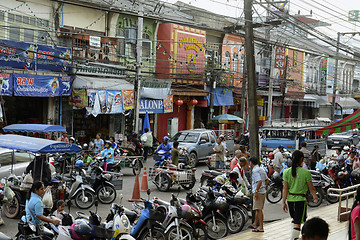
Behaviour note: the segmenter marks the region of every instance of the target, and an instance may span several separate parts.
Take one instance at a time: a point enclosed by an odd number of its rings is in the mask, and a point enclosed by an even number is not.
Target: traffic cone
[[[146,168],[145,166],[144,169],[142,180],[141,188],[141,192],[146,192],[148,189],[148,182]]]
[[[141,201],[140,197],[139,180],[139,175],[140,174],[136,173],[135,183],[134,185],[132,198],[128,201],[136,202],[140,202]]]

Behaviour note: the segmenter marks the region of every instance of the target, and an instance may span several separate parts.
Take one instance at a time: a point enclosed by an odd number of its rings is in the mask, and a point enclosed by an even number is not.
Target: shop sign
[[[146,112],[151,113],[164,113],[164,107],[163,100],[153,99],[140,99],[140,101],[139,112],[144,113]]]
[[[110,68],[102,67],[88,66],[82,65],[80,65],[76,67],[77,73],[84,73],[92,75],[117,75],[121,76],[126,75],[126,73],[125,69]]]
[[[100,48],[101,46],[101,37],[97,36],[90,36],[89,39],[89,45],[93,47],[97,47]]]
[[[71,106],[80,107],[84,107],[88,106],[88,97],[86,89],[72,89],[72,94],[69,100],[69,105]]]
[[[1,73],[0,75],[0,79],[2,79],[2,83],[1,94],[3,96],[12,96],[13,88],[13,75],[8,73]]]
[[[141,83],[140,87],[143,88],[164,88],[168,89],[171,88],[172,81],[171,80],[167,81],[154,79],[145,79],[141,81]]]
[[[173,95],[168,95],[164,100],[164,112],[167,113],[173,112]]]
[[[0,39],[0,66],[3,68],[11,68],[20,69],[35,70],[35,55],[38,47],[34,44],[6,40]]]
[[[331,103],[332,103],[333,99],[333,96],[330,94],[328,94],[328,102]],[[340,96],[337,95],[335,98],[335,102],[338,103],[340,103]]]
[[[71,82],[71,77],[67,76],[68,77],[45,76],[41,75],[32,75],[18,74],[14,74],[14,95],[17,96],[45,97],[53,96],[70,96],[72,87]]]
[[[285,77],[285,57],[286,49],[283,47],[278,47],[280,46],[276,47],[275,58],[274,73],[274,77],[278,79],[284,79]]]
[[[284,102],[284,106],[291,106],[293,102],[292,100],[286,99],[283,100],[282,98],[274,98],[273,102],[273,106],[282,106],[282,102]]]
[[[122,90],[123,102],[124,110],[133,109],[134,109],[134,90]]]
[[[260,98],[258,99],[257,100],[257,106],[264,106],[264,98]]]
[[[71,55],[71,50],[70,48],[58,47],[54,47],[46,45],[38,45],[37,52],[37,63],[36,68],[37,70],[61,72],[70,73],[71,67],[71,61],[70,63]]]
[[[354,109],[343,109],[343,114],[349,115],[354,113]]]
[[[326,85],[327,85],[326,89],[326,93],[329,94],[333,94],[334,79],[335,73],[335,59],[329,58],[327,62],[327,78]]]

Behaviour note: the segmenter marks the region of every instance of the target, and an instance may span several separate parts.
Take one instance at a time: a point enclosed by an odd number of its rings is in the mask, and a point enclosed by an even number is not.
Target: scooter
[[[18,224],[18,233],[15,235],[17,240],[28,239],[48,240],[50,240],[54,239],[55,235],[53,232],[46,227],[44,225],[43,229],[42,234],[40,237],[37,233],[37,230],[35,225],[30,221],[25,222],[21,220],[20,220]]]
[[[161,166],[165,161],[166,160],[169,158],[169,153],[163,150],[159,150],[157,153],[156,157],[155,158],[155,166]]]
[[[142,199],[145,208],[141,210],[141,215],[136,225],[132,229],[131,236],[137,239],[141,240],[151,238],[149,239],[165,240],[166,238],[164,234],[165,229],[161,223],[164,219],[165,215],[158,210],[154,209],[153,204],[150,200],[146,200]],[[133,204],[134,209],[137,210],[143,208],[135,202]],[[149,198],[150,196],[150,188],[147,192]]]

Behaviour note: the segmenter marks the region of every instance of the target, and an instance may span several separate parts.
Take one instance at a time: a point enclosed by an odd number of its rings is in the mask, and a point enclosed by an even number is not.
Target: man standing
[[[235,152],[235,156],[230,163],[230,170],[232,171],[238,163],[241,155],[241,151],[240,150],[236,150]]]
[[[283,146],[281,145],[276,149],[279,151],[273,151],[276,152],[274,156],[273,165],[274,170],[280,174],[280,173],[282,169],[283,168],[282,163],[286,161],[286,160],[283,156],[282,152],[283,150]]]
[[[215,168],[218,169],[223,169],[225,164],[224,165],[225,157],[225,149],[223,143],[222,145],[222,140],[223,140],[220,136],[217,140],[217,144],[213,149],[213,150],[216,155]]]
[[[238,183],[243,184],[248,188],[250,187],[250,185],[247,178],[245,174],[245,168],[247,164],[247,161],[245,157],[241,157],[239,160],[239,161],[232,170],[232,172],[234,172],[238,173],[238,180],[237,178]]]
[[[304,156],[304,162],[308,170],[309,169],[310,169],[311,153],[310,151],[306,149],[307,145],[306,142],[302,142],[301,144],[301,148],[300,151],[303,152]]]
[[[144,129],[144,133],[141,137],[141,139],[144,149],[144,163],[147,159],[148,154],[149,150],[153,147],[153,137],[151,133],[148,128],[146,128]]]
[[[263,215],[263,211],[265,200],[265,196],[266,192],[265,185],[267,181],[267,177],[264,169],[260,167],[259,166],[259,160],[255,157],[251,157],[250,160],[250,166],[252,169],[252,182],[253,204],[253,210],[255,210],[256,211],[254,223],[249,227],[253,229],[252,231],[255,232],[264,232],[263,223],[264,216]]]
[[[57,140],[57,141],[66,142],[67,142],[68,144],[69,140],[67,136],[67,131],[63,132],[62,131],[62,136],[60,136]]]

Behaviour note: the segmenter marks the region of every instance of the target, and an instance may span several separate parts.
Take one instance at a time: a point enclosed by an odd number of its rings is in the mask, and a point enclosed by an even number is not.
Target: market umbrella
[[[219,115],[211,119],[212,122],[231,124],[236,123],[244,123],[244,120],[241,118],[234,115],[228,114],[222,114],[224,115]]]
[[[145,128],[146,128],[150,129],[148,130],[151,131],[149,117],[148,112],[146,112],[145,115],[144,119],[143,128],[142,134],[146,133],[145,132]]]

